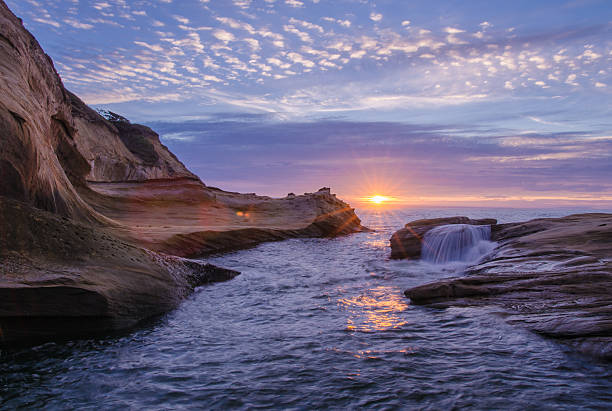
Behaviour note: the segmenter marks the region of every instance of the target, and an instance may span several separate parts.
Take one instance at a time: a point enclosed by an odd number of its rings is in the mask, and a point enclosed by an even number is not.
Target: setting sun
[[[383,196],[379,195],[375,195],[371,197],[370,196],[369,201],[376,204],[380,204],[382,203],[390,200],[390,198]]]

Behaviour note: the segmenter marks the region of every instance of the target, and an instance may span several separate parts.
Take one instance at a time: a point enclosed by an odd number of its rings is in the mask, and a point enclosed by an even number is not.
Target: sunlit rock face
[[[0,0],[0,343],[72,337],[131,327],[143,319],[172,309],[199,284],[230,279],[239,273],[179,257],[252,246],[262,242],[301,236],[332,236],[363,230],[354,210],[327,190],[279,199],[228,192],[207,187],[161,144],[155,132],[113,113],[106,119],[88,107],[77,97],[65,89],[50,59],[20,21]]]
[[[100,218],[76,193],[74,187],[84,186],[87,181],[141,181],[151,179],[184,178],[198,179],[181,162],[160,143],[158,135],[147,127],[133,124],[126,120],[108,121],[87,106],[77,97],[65,89],[50,59],[43,51],[34,37],[25,30],[20,20],[2,3],[0,7],[0,63],[0,136],[2,148],[0,152],[0,194],[20,199],[42,209],[88,220],[95,220]]]
[[[109,113],[106,119],[85,104],[75,95],[69,92],[72,114],[78,132],[75,137],[76,147],[90,165],[90,171],[86,176],[87,180],[93,182],[111,182],[142,181],[158,179],[173,179],[186,178],[198,180],[197,176],[192,173],[160,142],[158,134],[148,127],[132,123],[128,120],[114,113]]]
[[[0,119],[0,195],[5,195],[25,201],[39,208],[69,216],[93,220],[95,214],[76,194],[73,185],[83,185],[85,176],[89,173],[89,165],[75,147],[74,137],[76,133],[69,97],[50,59],[43,51],[34,37],[24,29],[20,20],[9,11],[5,4],[0,3]]]
[[[419,259],[422,253],[424,236],[430,230],[438,226],[454,224],[481,225],[492,225],[498,222],[494,219],[471,219],[467,217],[458,216],[452,217],[418,220],[410,222],[402,229],[394,233],[390,240],[391,248],[391,259],[398,259],[408,258],[412,259]]]

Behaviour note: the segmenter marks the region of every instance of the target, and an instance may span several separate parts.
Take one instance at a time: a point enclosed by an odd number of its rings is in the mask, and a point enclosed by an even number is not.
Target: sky
[[[313,191],[325,186],[352,203],[375,194],[390,196],[402,205],[557,206],[612,207],[612,3],[608,0],[501,1],[461,0],[132,0],[7,0],[7,4],[35,36],[53,60],[67,88],[96,108],[111,110],[155,129],[168,147],[207,184],[228,190],[276,196]]]

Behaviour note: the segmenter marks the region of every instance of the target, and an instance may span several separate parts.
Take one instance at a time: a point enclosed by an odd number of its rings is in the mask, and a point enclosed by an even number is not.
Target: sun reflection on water
[[[408,305],[400,290],[392,287],[384,286],[379,286],[369,290],[366,290],[363,294],[349,298],[342,298],[337,301],[340,308],[348,313],[347,324],[347,330],[365,332],[382,331],[402,327],[408,323],[399,314],[407,309]]]

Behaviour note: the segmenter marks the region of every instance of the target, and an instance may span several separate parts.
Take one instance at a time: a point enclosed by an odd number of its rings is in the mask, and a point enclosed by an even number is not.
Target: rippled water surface
[[[125,336],[58,344],[52,343],[33,348],[1,353],[0,386],[0,408],[94,409],[269,408],[408,408],[440,409],[463,408],[490,409],[607,409],[612,403],[612,365],[574,354],[564,346],[505,323],[495,310],[457,308],[442,310],[413,306],[403,295],[403,289],[454,274],[453,269],[406,261],[389,261],[388,237],[406,222],[418,218],[454,215],[497,218],[503,221],[520,221],[534,217],[566,215],[574,210],[441,209],[428,211],[411,209],[394,212],[360,212],[365,224],[378,231],[334,239],[291,240],[212,258],[209,262],[243,272],[233,281],[202,287],[176,310]]]

